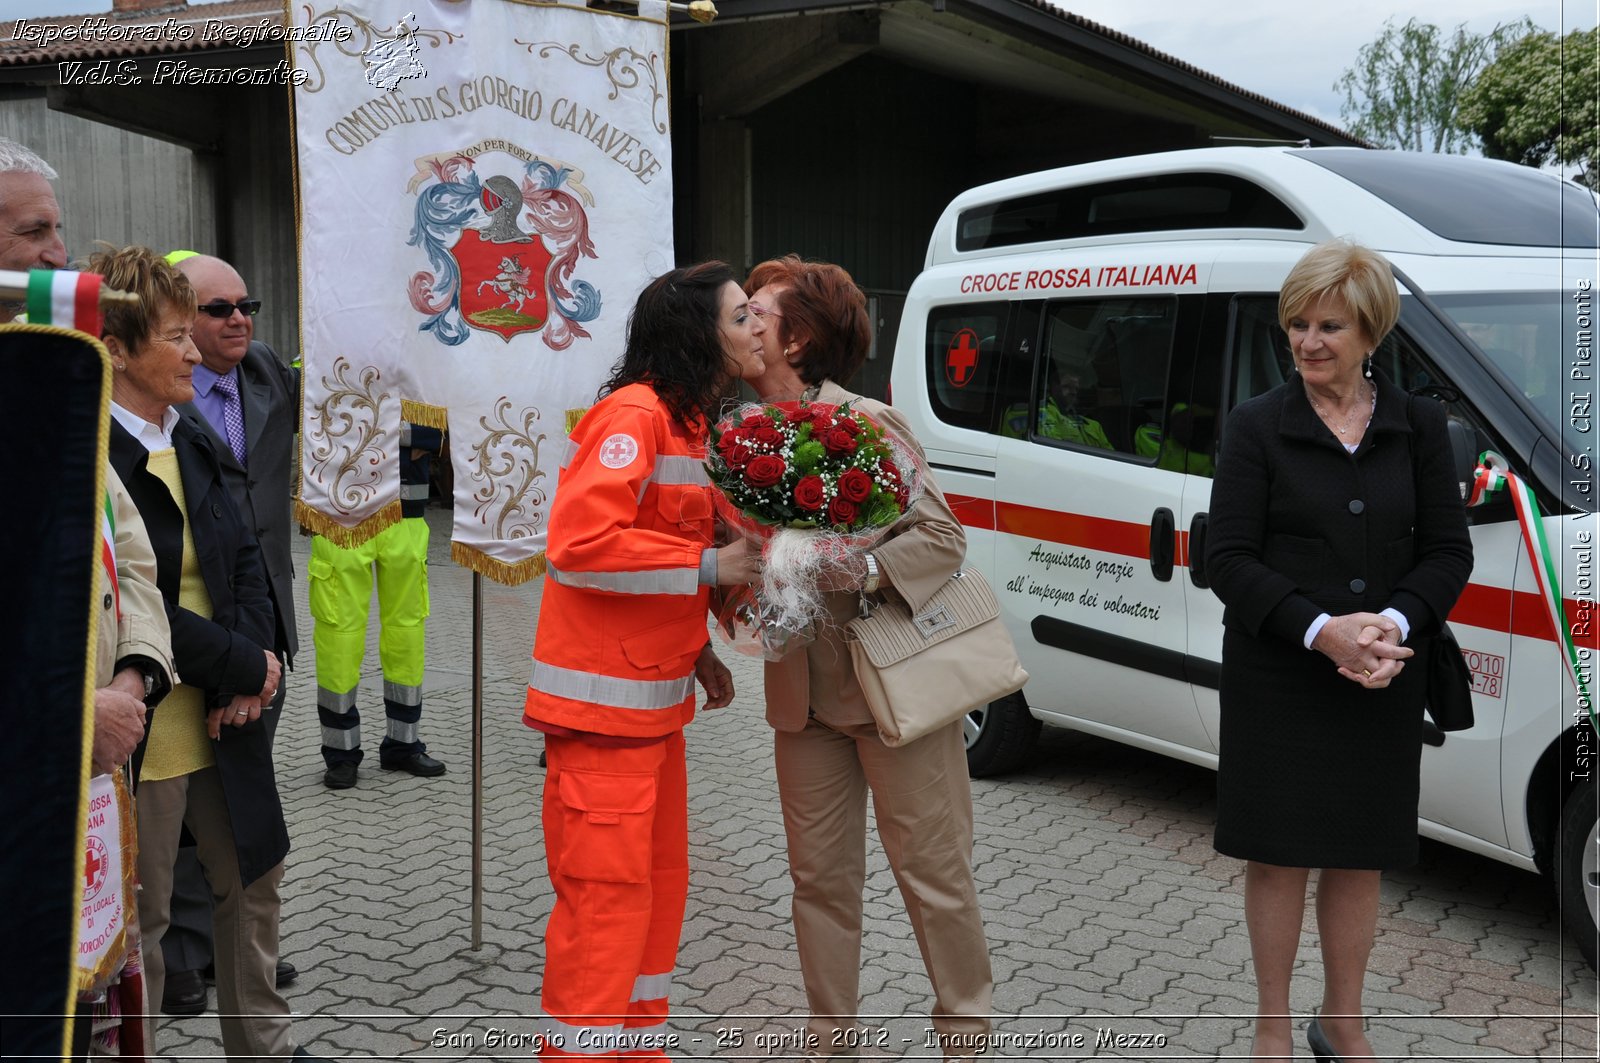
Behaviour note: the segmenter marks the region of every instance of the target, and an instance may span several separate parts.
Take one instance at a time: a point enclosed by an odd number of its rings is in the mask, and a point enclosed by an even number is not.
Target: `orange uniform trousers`
[[[666,1023],[670,985],[681,933],[688,886],[687,786],[684,735],[681,730],[645,745],[617,747],[551,734],[546,736],[547,769],[542,812],[548,871],[557,898],[546,929],[541,1059],[618,1058],[641,1061],[667,1060]]]

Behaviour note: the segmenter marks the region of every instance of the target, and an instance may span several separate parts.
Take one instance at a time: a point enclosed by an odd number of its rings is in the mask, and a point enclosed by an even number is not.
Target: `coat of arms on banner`
[[[408,191],[418,194],[410,245],[424,248],[431,268],[413,274],[408,292],[412,307],[426,318],[418,327],[446,345],[461,345],[474,329],[496,334],[509,344],[519,333],[539,333],[549,349],[564,350],[577,339],[591,336],[583,325],[601,315],[601,292],[589,282],[574,277],[582,258],[599,258],[590,237],[587,207],[594,207],[593,195],[583,186],[581,173],[561,163],[548,161],[502,140],[418,159]]]

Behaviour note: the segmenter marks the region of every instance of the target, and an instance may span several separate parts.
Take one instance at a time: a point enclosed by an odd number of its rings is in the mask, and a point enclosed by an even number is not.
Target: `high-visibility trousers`
[[[546,735],[547,770],[542,814],[548,868],[556,899],[546,928],[541,1027],[541,1059],[623,1058],[638,1061],[668,1060],[665,1025],[688,888],[687,792],[684,739],[681,730],[643,747],[605,748],[571,737]]]
[[[356,695],[363,663],[375,573],[380,616],[379,652],[383,673],[387,730],[379,751],[381,759],[398,758],[427,749],[419,737],[425,646],[425,620],[429,612],[427,557],[430,530],[424,518],[404,518],[356,547],[343,548],[320,536],[314,536],[308,572],[308,602],[315,621],[314,640],[323,756],[328,765],[345,762],[360,763],[362,756]]]

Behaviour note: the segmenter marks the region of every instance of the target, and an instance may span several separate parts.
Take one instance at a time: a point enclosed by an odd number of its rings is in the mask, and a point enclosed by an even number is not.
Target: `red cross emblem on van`
[[[981,344],[979,338],[974,330],[967,328],[961,330],[955,335],[947,349],[946,360],[946,376],[951,385],[958,388],[966,386],[975,375]]]

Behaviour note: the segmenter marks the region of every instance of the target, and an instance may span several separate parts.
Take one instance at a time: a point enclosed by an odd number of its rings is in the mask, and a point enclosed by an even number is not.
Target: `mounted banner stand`
[[[302,525],[344,546],[357,545],[400,518],[400,422],[446,428],[454,476],[452,559],[474,571],[472,947],[481,947],[482,576],[514,586],[544,573],[547,520],[565,436],[623,351],[628,313],[644,284],[675,265],[667,50],[669,6],[709,22],[714,6],[638,0],[637,14],[514,0],[419,0],[402,10],[379,0],[318,0],[289,8],[294,27],[314,31],[293,45],[294,68],[308,75],[293,90],[304,380],[301,483],[295,516]]]

